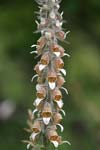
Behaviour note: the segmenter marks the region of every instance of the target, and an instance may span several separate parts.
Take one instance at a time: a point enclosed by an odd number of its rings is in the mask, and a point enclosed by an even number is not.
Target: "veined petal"
[[[65,77],[66,75],[66,70],[64,69],[60,69],[60,70],[64,75]]]
[[[54,82],[49,82],[49,85],[50,89],[53,89],[51,90],[55,89],[56,85],[56,83]]]
[[[39,76],[37,75],[39,74],[37,74],[33,76],[31,80],[32,83],[34,79],[34,78]]]
[[[58,146],[60,144],[56,141],[51,141],[57,149]]]
[[[27,149],[29,149],[31,145],[32,144],[27,144]]]
[[[63,102],[61,99],[60,101],[56,101],[59,108],[62,108],[64,103]]]
[[[60,56],[60,52],[54,52],[54,53],[58,58]]]
[[[43,116],[43,121],[45,125],[48,125],[50,121],[51,118],[50,117],[44,118]]]
[[[38,106],[43,99],[37,98],[34,103],[35,106]]]
[[[40,133],[35,133],[33,132],[30,137],[30,139],[31,137],[34,142],[34,140],[37,134],[38,135]]]
[[[61,132],[65,131],[64,130],[64,127],[60,124],[56,124],[61,128]]]
[[[46,66],[47,65],[40,64],[39,66],[39,70],[42,71]]]

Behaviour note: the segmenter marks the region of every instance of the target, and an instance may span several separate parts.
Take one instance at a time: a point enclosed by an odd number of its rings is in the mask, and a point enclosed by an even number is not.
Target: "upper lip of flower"
[[[55,77],[51,76],[49,76],[48,79],[49,82],[55,82],[57,78],[56,79],[56,75]]]
[[[56,101],[58,101],[62,99],[62,94],[60,90],[56,88],[53,92],[53,99]]]
[[[44,99],[46,95],[46,91],[43,89],[39,89],[41,90],[37,91],[37,94],[36,94],[38,98],[43,99]]]
[[[52,113],[48,111],[49,112],[42,112],[42,117],[46,118],[51,117]]]

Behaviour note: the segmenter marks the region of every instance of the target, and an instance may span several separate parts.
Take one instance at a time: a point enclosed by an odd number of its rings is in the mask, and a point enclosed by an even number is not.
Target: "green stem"
[[[44,150],[47,150],[47,144],[45,135],[44,134],[43,139]]]

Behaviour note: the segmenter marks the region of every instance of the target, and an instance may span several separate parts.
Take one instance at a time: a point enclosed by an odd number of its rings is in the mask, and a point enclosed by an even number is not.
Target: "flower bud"
[[[56,124],[60,123],[62,119],[62,115],[59,113],[55,113],[53,116],[54,120],[55,125]]]
[[[58,88],[63,87],[61,86],[65,83],[65,79],[60,75],[58,75],[57,78],[57,87],[60,87]]]
[[[55,19],[56,18],[56,14],[55,14],[54,10],[52,10],[49,15],[51,19]]]
[[[52,33],[50,31],[46,31],[45,34],[46,39],[49,39],[49,41],[52,37]]]

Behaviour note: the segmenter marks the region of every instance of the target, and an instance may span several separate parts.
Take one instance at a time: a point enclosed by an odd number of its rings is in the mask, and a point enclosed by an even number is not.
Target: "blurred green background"
[[[68,53],[71,54],[71,58],[68,59],[64,58],[65,63],[65,67],[67,70],[66,82],[65,87],[67,87],[69,92],[69,96],[64,95],[64,108],[67,114],[64,118],[63,123],[65,130],[62,136],[71,142],[71,146],[66,145],[60,146],[59,150],[100,150],[100,0],[63,0],[61,5],[60,13],[63,9],[64,13],[64,20],[66,20],[65,28],[72,31],[71,32],[66,39],[71,43],[69,44],[64,43],[62,44]],[[29,135],[24,132],[23,128],[26,127],[27,113],[27,108],[33,108],[32,103],[35,98],[35,86],[36,82],[32,83],[30,82],[31,78],[34,74],[33,68],[37,61],[37,59],[34,59],[34,55],[30,55],[29,53],[31,50],[30,46],[38,39],[40,35],[32,34],[36,30],[36,26],[35,22],[36,16],[33,12],[37,10],[37,5],[34,0],[27,1],[25,0],[11,0],[9,1],[5,0],[1,0],[0,3],[0,149],[5,150],[26,150],[26,145],[22,144],[21,141],[22,139],[26,139]]]

